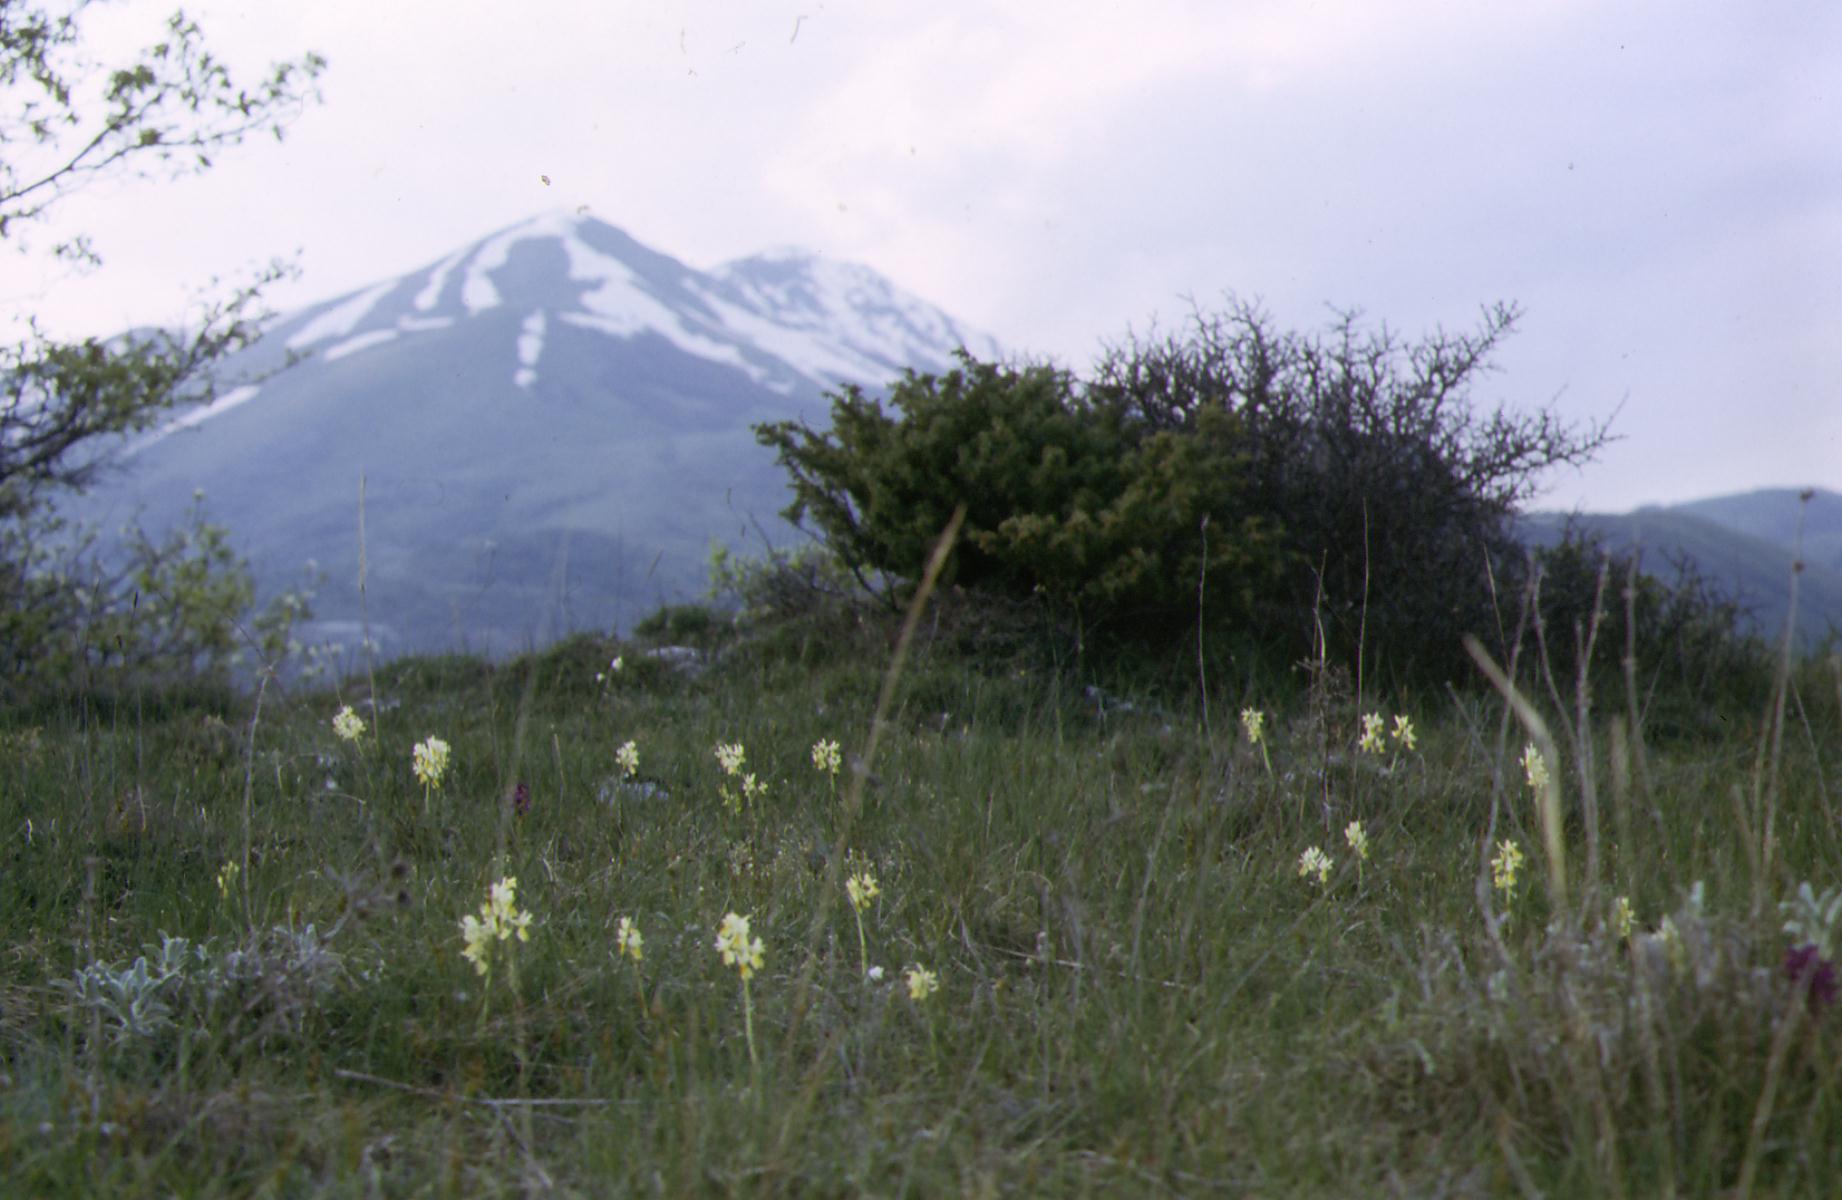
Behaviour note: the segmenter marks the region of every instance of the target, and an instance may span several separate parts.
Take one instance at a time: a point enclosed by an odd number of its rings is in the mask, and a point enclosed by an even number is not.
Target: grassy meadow
[[[248,697],[97,697],[0,714],[0,1175],[10,1196],[964,1195],[1565,1196],[1833,1195],[1842,1181],[1842,1087],[1834,959],[1841,892],[1842,695],[1829,665],[1792,671],[1775,709],[1712,714],[1702,731],[1663,736],[1629,698],[1523,684],[1552,744],[1529,775],[1530,728],[1480,676],[1442,694],[1362,698],[1335,668],[1262,689],[1177,662],[1142,687],[1040,662],[963,654],[921,633],[895,673],[895,630],[841,624],[810,636],[746,639],[688,671],[634,643],[580,637],[505,665],[451,657],[400,660],[318,692],[273,684]]]

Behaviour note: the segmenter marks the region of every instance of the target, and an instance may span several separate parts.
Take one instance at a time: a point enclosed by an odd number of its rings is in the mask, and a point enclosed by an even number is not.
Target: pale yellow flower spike
[[[730,911],[722,920],[714,945],[726,965],[736,966],[743,990],[746,1034],[752,1066],[758,1071],[759,1065],[752,1020],[752,994],[748,983],[755,972],[762,967],[764,959],[764,944],[759,938],[751,938],[749,918]]]
[[[491,925],[469,914],[463,916],[460,922],[463,939],[463,956],[473,963],[477,973],[484,975],[489,971],[488,961],[491,945],[495,939]]]
[[[1528,785],[1532,790],[1539,793],[1546,787],[1550,778],[1545,759],[1533,743],[1528,743],[1521,759]]]
[[[841,768],[841,753],[839,744],[835,741],[820,738],[812,747],[811,756],[815,769],[827,775],[836,776]]]
[[[906,973],[906,980],[910,998],[916,1002],[924,1001],[939,989],[938,979],[935,973],[917,964],[910,967]]]
[[[1359,741],[1359,749],[1367,753],[1380,754],[1384,749],[1382,735],[1384,720],[1380,713],[1364,714],[1361,719],[1363,732]]]
[[[1620,895],[1616,900],[1613,907],[1612,922],[1614,931],[1621,940],[1629,938],[1635,923],[1635,914],[1634,909],[1628,897]]]
[[[350,705],[345,705],[335,715],[332,722],[336,735],[346,741],[355,742],[362,736],[366,728],[365,723]]]
[[[450,746],[443,740],[433,735],[413,747],[412,762],[416,779],[426,790],[440,790],[450,756]]]
[[[636,741],[629,740],[620,746],[616,753],[616,762],[626,776],[631,778],[637,775],[639,768],[639,756]]]
[[[860,912],[867,908],[872,900],[880,894],[880,889],[874,876],[867,871],[848,878],[846,886],[849,898],[853,906]]]
[[[1513,891],[1516,886],[1521,868],[1525,861],[1525,857],[1519,845],[1511,840],[1504,840],[1499,843],[1498,854],[1492,859],[1493,884],[1499,890],[1507,894]]]
[[[1312,846],[1300,855],[1297,874],[1302,878],[1308,878],[1315,874],[1319,885],[1326,886],[1333,864],[1329,857],[1317,846]]]
[[[749,918],[731,912],[725,916],[719,929],[715,945],[725,964],[737,968],[741,978],[745,981],[764,965],[764,945],[760,938],[751,938]]]
[[[1247,742],[1260,748],[1265,767],[1270,777],[1273,773],[1264,735],[1265,714],[1261,711],[1250,707],[1246,707],[1241,711],[1240,718]]]
[[[487,899],[481,904],[477,917],[472,914],[464,915],[459,922],[463,939],[463,956],[473,963],[477,972],[482,975],[490,974],[493,943],[514,939],[528,943],[532,915],[517,908],[516,895],[517,881],[515,877],[505,877],[489,887]]]
[[[1410,717],[1404,714],[1395,717],[1391,736],[1406,750],[1411,752],[1416,749],[1417,737]]]
[[[619,921],[617,932],[617,943],[620,953],[631,958],[637,963],[643,961],[644,946],[641,932],[629,917],[623,916]]]

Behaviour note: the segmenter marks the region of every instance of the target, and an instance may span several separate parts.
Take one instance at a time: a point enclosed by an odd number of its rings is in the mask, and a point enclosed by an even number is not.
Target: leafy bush
[[[1212,617],[1241,616],[1277,567],[1269,522],[1248,513],[1241,500],[1241,425],[1232,412],[1207,413],[1183,431],[1157,428],[1111,397],[1092,393],[1060,369],[981,363],[962,353],[962,367],[940,376],[909,374],[890,389],[889,406],[852,385],[833,397],[832,428],[822,433],[794,420],[757,426],[758,440],[775,449],[793,481],[795,500],[785,515],[797,522],[810,519],[848,569],[911,581],[919,577],[936,540],[958,506],[967,510],[958,545],[941,582],[1017,600],[1042,599],[1088,634],[1168,636],[1194,625],[1200,583]]]
[[[684,645],[707,650],[723,638],[729,623],[707,604],[663,605],[639,621],[633,631],[636,638],[658,645]]]
[[[779,622],[835,609],[858,598],[857,579],[827,547],[811,543],[791,552],[771,550],[767,556],[758,558],[735,555],[723,543],[713,543],[709,556],[710,598],[735,605],[737,623]]]
[[[93,537],[72,535],[56,514],[58,497],[85,491],[114,460],[124,438],[157,426],[182,406],[207,404],[215,395],[214,365],[256,336],[261,289],[286,273],[273,266],[222,302],[206,304],[189,331],[137,331],[109,340],[56,341],[27,319],[19,339],[0,342],[0,673],[0,696],[93,686],[92,669],[104,665],[138,679],[197,681],[197,672],[221,672],[231,654],[236,622],[253,597],[248,572],[230,550],[223,531],[197,520],[159,544],[133,530],[121,564],[102,569],[88,553]],[[280,134],[310,95],[325,62],[316,55],[276,65],[258,83],[239,82],[205,46],[200,28],[178,13],[167,22],[164,39],[113,66],[97,61],[85,4],[47,6],[7,0],[0,6],[0,139],[0,253],[30,249],[20,234],[88,184],[125,175],[182,174],[210,169],[213,154],[260,132]],[[101,264],[96,248],[81,234],[55,246],[53,256],[86,268]],[[304,609],[286,598],[270,614],[281,637]]]
[[[1589,689],[1600,698],[1627,696],[1624,663],[1628,656],[1641,717],[1654,733],[1706,730],[1724,714],[1762,711],[1772,688],[1774,655],[1767,643],[1747,631],[1744,607],[1702,575],[1690,560],[1675,561],[1668,579],[1646,572],[1637,556],[1608,550],[1600,535],[1569,525],[1556,545],[1537,549],[1531,556],[1526,587],[1528,633],[1527,646],[1538,654],[1533,669],[1523,674],[1570,706],[1583,664]]]
[[[14,700],[61,691],[110,692],[134,687],[219,686],[229,683],[233,668],[252,654],[271,664],[302,652],[292,633],[297,622],[311,617],[311,588],[283,593],[258,610],[249,565],[230,547],[227,530],[204,520],[202,507],[196,502],[187,521],[158,542],[136,526],[124,530],[125,547],[111,559],[97,550],[94,529],[71,533],[57,520],[0,522],[0,639],[0,695]]]
[[[1386,328],[1364,329],[1355,313],[1341,313],[1324,334],[1281,332],[1258,306],[1231,299],[1225,313],[1194,312],[1183,334],[1129,340],[1103,353],[1092,388],[1156,428],[1187,432],[1211,413],[1229,411],[1241,421],[1246,501],[1254,511],[1283,526],[1284,574],[1260,594],[1256,620],[1293,660],[1309,656],[1356,664],[1371,678],[1432,681],[1471,674],[1459,645],[1462,634],[1495,628],[1499,590],[1525,559],[1509,524],[1516,507],[1534,494],[1539,474],[1554,465],[1586,462],[1607,439],[1603,425],[1575,431],[1548,409],[1523,414],[1499,405],[1480,415],[1471,392],[1520,315],[1511,305],[1487,309],[1475,333],[1437,331],[1409,344]]]
[[[1309,657],[1350,662],[1398,682],[1468,674],[1459,638],[1497,625],[1498,584],[1513,596],[1523,555],[1508,522],[1546,467],[1587,460],[1607,438],[1602,425],[1576,432],[1549,411],[1474,413],[1469,392],[1518,316],[1511,307],[1489,309],[1475,334],[1435,333],[1411,345],[1344,313],[1325,335],[1281,333],[1259,307],[1234,301],[1221,315],[1197,311],[1182,335],[1129,340],[1106,349],[1089,381],[1047,366],[1001,367],[962,356],[962,367],[941,377],[909,375],[892,386],[887,407],[853,387],[833,396],[832,428],[820,433],[797,421],[757,426],[759,440],[776,449],[796,492],[788,519],[811,522],[848,567],[914,580],[953,508],[964,503],[968,516],[947,582],[1014,598],[1043,597],[1082,629],[1176,644],[1194,632],[1198,618],[1286,665]]]

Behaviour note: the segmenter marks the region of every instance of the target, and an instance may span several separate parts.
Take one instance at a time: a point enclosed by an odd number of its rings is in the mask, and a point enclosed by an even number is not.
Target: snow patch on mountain
[[[853,365],[849,377],[878,379],[901,367],[947,367],[951,361],[945,351],[964,344],[976,354],[996,358],[998,347],[988,338],[967,335],[937,309],[897,289],[875,271],[857,264],[831,261],[794,248],[781,248],[719,266],[711,275],[745,299],[750,307],[773,322],[824,346],[832,358],[842,357]]]
[[[888,364],[847,347],[835,346],[813,338],[810,332],[789,327],[773,318],[732,303],[713,293],[697,289],[721,318],[725,328],[786,363],[803,376],[830,383],[871,380],[888,373]]]
[[[434,308],[439,304],[441,295],[452,272],[468,256],[469,250],[462,250],[441,261],[432,270],[428,282],[416,296],[413,301],[413,305],[416,310],[425,312]]]
[[[289,350],[297,350],[318,342],[347,336],[376,306],[381,299],[398,284],[396,280],[390,280],[375,285],[331,305],[307,322],[288,339],[286,345]]]
[[[506,266],[513,246],[525,240],[554,239],[562,241],[568,250],[568,243],[576,240],[574,220],[562,214],[546,214],[495,234],[473,248],[465,263],[466,270],[460,298],[469,315],[476,315],[502,303],[500,293],[490,275]],[[572,254],[571,280],[579,279]]]
[[[322,352],[322,361],[331,362],[379,345],[395,340],[399,335],[399,331],[394,328],[370,331],[347,338]]]
[[[172,423],[169,429],[184,429],[247,402],[259,394],[260,388],[255,385],[241,385],[218,396],[208,404],[184,413]]]
[[[535,383],[537,378],[535,369],[542,352],[547,319],[542,309],[536,309],[527,316],[521,328],[517,344],[519,365],[514,374],[514,385],[527,390]]]
[[[125,448],[124,457],[131,458],[173,433],[195,426],[202,422],[254,399],[261,392],[258,385],[241,385],[216,396],[210,403],[190,409],[164,424],[146,433]]]
[[[560,314],[559,319],[572,325],[623,338],[631,338],[647,332],[657,333],[685,352],[715,362],[734,367],[759,382],[763,381],[764,371],[746,360],[737,346],[717,341],[692,332],[676,321],[655,325],[640,321],[629,314],[606,314],[587,312],[567,312]]]
[[[487,269],[482,268],[476,255],[475,261],[468,264],[468,269],[463,281],[460,298],[467,311],[468,315],[472,316],[496,307],[501,303],[500,293],[492,281]]]

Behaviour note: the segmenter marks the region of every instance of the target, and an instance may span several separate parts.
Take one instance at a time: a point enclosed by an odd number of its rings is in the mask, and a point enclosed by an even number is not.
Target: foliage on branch
[[[0,697],[11,700],[61,690],[112,692],[185,683],[230,684],[232,667],[250,657],[276,663],[301,648],[291,640],[296,623],[310,616],[311,590],[287,591],[254,613],[255,588],[248,566],[230,545],[226,529],[206,522],[201,502],[195,502],[187,521],[156,541],[135,525],[123,531],[123,547],[104,555],[95,529],[69,530],[54,516],[37,523],[0,523],[0,591],[14,600],[0,614]]]
[[[165,36],[124,65],[102,68],[82,54],[83,22],[92,2],[80,0],[58,12],[19,0],[0,0],[0,205],[0,239],[18,235],[17,225],[43,216],[56,202],[96,179],[122,171],[181,173],[209,169],[215,151],[241,143],[250,134],[268,132],[280,139],[286,124],[312,96],[325,61],[316,54],[273,65],[258,83],[246,86],[233,79],[228,68],[205,48],[200,28],[178,11],[166,23]],[[58,254],[95,262],[95,252],[81,239],[58,246]]]
[[[234,628],[253,598],[247,567],[229,549],[225,532],[199,520],[161,540],[133,529],[121,554],[97,554],[94,531],[68,529],[56,510],[59,498],[90,488],[128,436],[150,428],[181,406],[206,403],[214,395],[214,365],[255,337],[260,319],[259,292],[283,271],[274,265],[251,283],[198,313],[190,328],[66,342],[47,336],[30,317],[18,322],[19,338],[0,346],[0,653],[12,692],[36,685],[71,686],[107,665],[118,677],[163,678],[220,670],[232,650]],[[255,86],[244,86],[206,49],[198,26],[176,13],[161,38],[122,66],[101,66],[83,53],[87,0],[55,9],[18,0],[0,0],[0,241],[26,253],[22,231],[44,218],[56,203],[100,178],[204,171],[216,151],[261,131],[278,135],[309,98],[324,61],[313,55],[273,66]],[[86,237],[53,246],[53,254],[92,268],[101,260]],[[295,597],[270,614],[280,622],[302,611]]]

